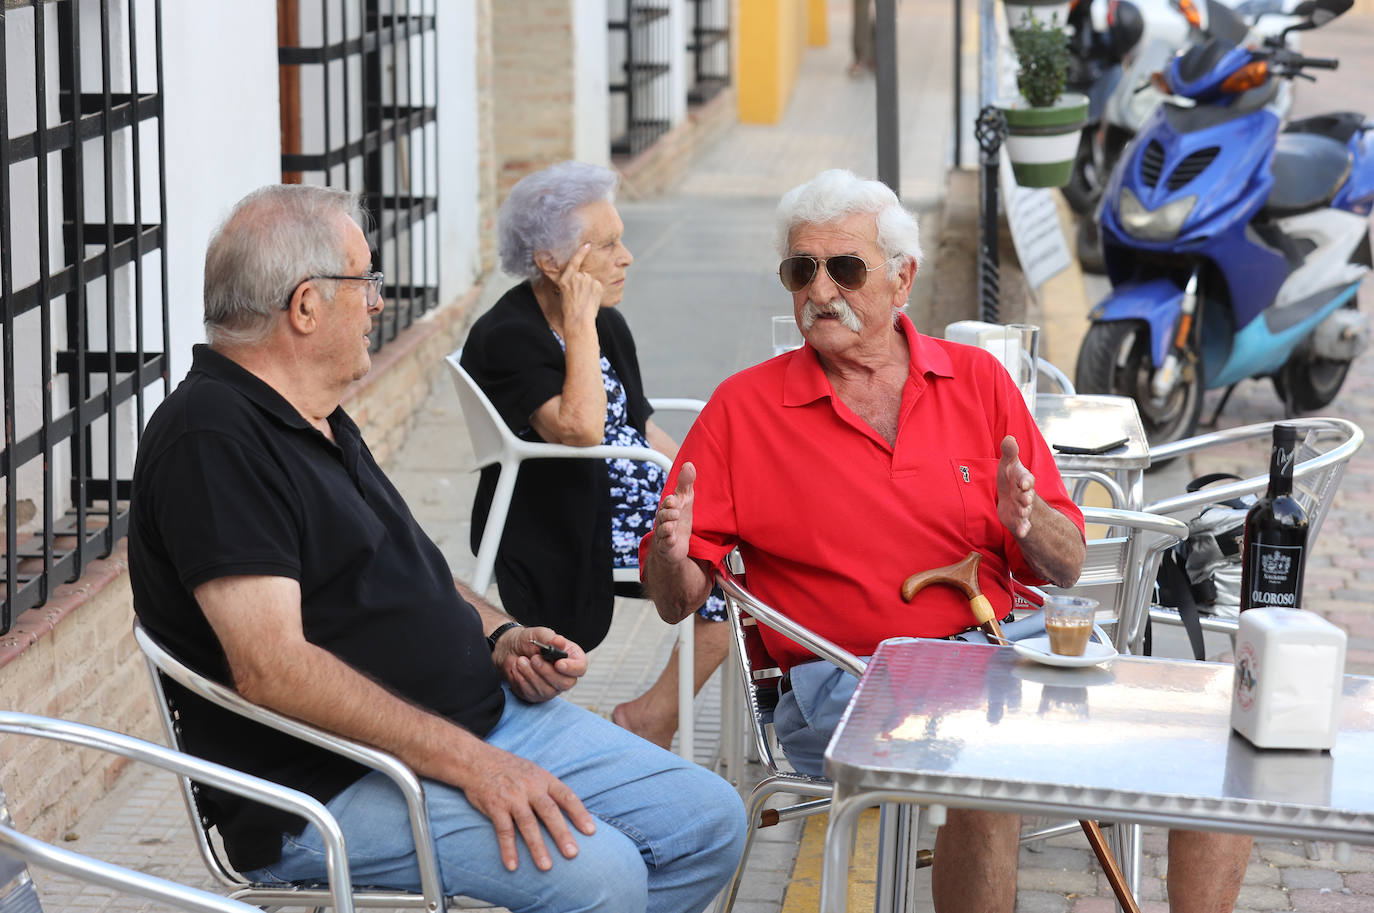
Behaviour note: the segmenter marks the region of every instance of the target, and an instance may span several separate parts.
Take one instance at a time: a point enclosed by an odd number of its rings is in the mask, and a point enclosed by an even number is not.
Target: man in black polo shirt
[[[383,303],[354,194],[325,188],[280,184],[245,197],[210,241],[205,270],[206,346],[196,346],[189,376],[152,416],[141,442],[133,482],[130,560],[136,613],[150,633],[181,659],[257,703],[396,754],[424,778],[445,889],[518,910],[701,910],[733,871],[742,845],[744,820],[738,796],[725,781],[559,698],[587,669],[584,651],[549,628],[525,629],[454,581],[438,548],[420,529],[339,404],[346,388],[370,369],[367,333]],[[326,803],[344,828],[355,882],[418,890],[418,872],[404,804],[388,780],[331,754],[264,729],[185,694],[178,695],[186,744],[198,754],[308,792]],[[301,820],[213,792],[207,802],[234,865],[257,880],[320,881],[326,874],[320,836]],[[552,664],[540,657],[535,639],[563,648],[568,656]]]

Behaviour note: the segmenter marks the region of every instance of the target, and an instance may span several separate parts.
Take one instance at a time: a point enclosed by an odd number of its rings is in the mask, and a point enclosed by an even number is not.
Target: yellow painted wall
[[[809,0],[807,12],[808,18],[808,36],[809,44],[814,47],[825,47],[828,43],[828,27],[827,0]]]
[[[816,0],[738,0],[738,45],[737,86],[739,120],[746,123],[776,123],[782,116],[794,87],[801,58],[811,31],[809,10]]]

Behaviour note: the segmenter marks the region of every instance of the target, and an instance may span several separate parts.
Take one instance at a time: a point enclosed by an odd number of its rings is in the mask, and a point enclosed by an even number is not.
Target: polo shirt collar
[[[791,354],[784,378],[783,406],[800,406],[831,395],[833,390],[821,367],[815,351],[809,344]],[[907,339],[909,355],[908,383],[928,375],[953,377],[953,369],[947,353],[933,341],[916,330],[908,315],[904,312],[899,314],[897,326]]]
[[[252,402],[260,409],[287,427],[319,433],[285,398],[267,383],[237,363],[205,344],[193,345],[193,363],[189,374],[201,373],[225,384]],[[329,418],[337,433],[341,423],[337,419],[344,414],[341,406],[336,408]]]

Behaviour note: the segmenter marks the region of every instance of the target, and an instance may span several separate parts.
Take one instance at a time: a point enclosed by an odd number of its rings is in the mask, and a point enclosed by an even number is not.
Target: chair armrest
[[[707,403],[703,400],[691,398],[649,398],[650,407],[657,411],[679,411],[699,414]]]
[[[804,647],[819,657],[858,677],[863,674],[866,664],[863,660],[829,640],[807,629],[761,601],[746,589],[733,573],[717,568],[716,581],[726,596],[735,600],[757,621],[775,630]]]
[[[1293,420],[1301,432],[1342,435],[1345,439],[1324,453],[1299,462],[1294,468],[1294,480],[1300,480],[1328,470],[1347,461],[1362,445],[1365,433],[1354,423],[1346,419],[1318,417]],[[1212,485],[1196,492],[1179,495],[1157,501],[1143,508],[1148,512],[1169,515],[1196,510],[1205,506],[1242,495],[1263,491],[1267,486],[1267,473],[1224,484]],[[1151,463],[1268,435],[1274,423],[1265,422],[1207,433],[1149,449]]]
[[[1188,529],[1186,524],[1171,517],[1158,515],[1153,512],[1124,510],[1104,507],[1082,506],[1081,510],[1086,523],[1104,525],[1114,527],[1131,527],[1159,534],[1173,539],[1169,546],[1182,539],[1187,538]]]
[[[319,829],[326,847],[326,864],[333,903],[337,913],[352,913],[353,904],[343,836],[335,819],[322,804],[309,795],[224,766],[133,737],[87,725],[11,711],[0,711],[0,732],[43,738],[112,753],[169,771],[302,816]],[[39,866],[75,878],[171,904],[177,907],[221,913],[258,913],[257,907],[99,860],[34,839],[0,823],[0,844]]]
[[[405,798],[410,814],[423,894],[430,910],[443,910],[444,898],[422,785],[412,770],[393,755],[354,741],[341,737],[252,703],[234,691],[195,672],[166,651],[135,620],[134,629],[135,639],[148,661],[155,669],[192,693],[221,707],[260,724],[280,731],[354,761],[386,775],[396,784]]]
[[[543,459],[547,458],[560,459],[623,459],[653,463],[667,471],[671,469],[672,460],[664,454],[650,448],[618,445],[595,445],[583,447],[537,442],[520,441],[516,446],[519,455],[525,459]]]

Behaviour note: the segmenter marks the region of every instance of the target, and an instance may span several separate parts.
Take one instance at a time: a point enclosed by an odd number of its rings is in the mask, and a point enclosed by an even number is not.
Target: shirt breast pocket
[[[1002,526],[997,513],[997,475],[999,460],[987,458],[966,459],[952,458],[951,463],[951,474],[963,504],[965,532],[972,547],[982,551],[989,550],[998,551],[1002,544]]]

